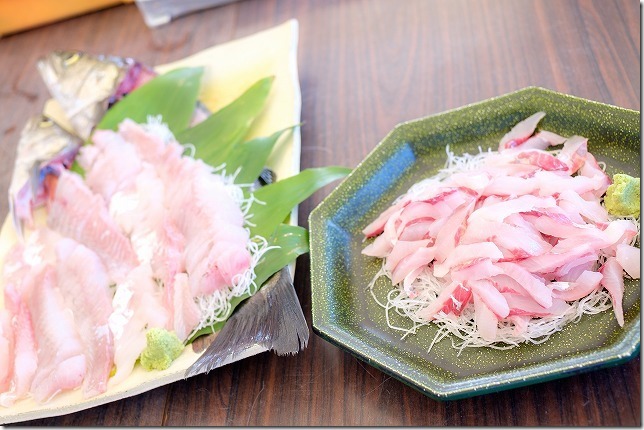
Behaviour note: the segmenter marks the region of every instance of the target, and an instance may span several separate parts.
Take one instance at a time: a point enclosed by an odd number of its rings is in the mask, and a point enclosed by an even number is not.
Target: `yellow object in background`
[[[18,32],[49,23],[95,11],[120,4],[128,3],[132,3],[133,0],[0,0],[0,36]]]

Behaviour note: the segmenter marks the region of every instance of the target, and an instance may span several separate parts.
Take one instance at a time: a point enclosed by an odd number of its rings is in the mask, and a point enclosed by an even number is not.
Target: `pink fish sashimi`
[[[567,166],[567,171],[571,174],[575,173],[584,165],[588,151],[587,150],[587,145],[588,139],[580,136],[572,136],[564,143],[563,147],[557,156],[557,159]]]
[[[211,246],[207,259],[203,260],[193,271],[189,272],[191,284],[191,289],[195,297],[212,294],[215,291],[220,290],[228,286],[232,286],[240,281],[240,276],[251,266],[251,256],[244,243],[234,243],[218,241]]]
[[[87,364],[83,346],[78,336],[72,313],[65,307],[64,300],[59,290],[56,286],[56,273],[53,267],[49,266],[42,271],[35,284],[35,288],[30,301],[30,308],[33,319],[34,331],[38,348],[38,365],[30,390],[34,398],[39,402],[45,403],[61,391],[73,389],[81,385],[85,376]]]
[[[0,393],[8,391],[10,389],[11,377],[13,373],[14,361],[14,342],[15,344],[13,328],[11,323],[12,315],[5,309],[0,309]]]
[[[624,269],[629,276],[634,279],[639,279],[641,267],[640,264],[641,251],[639,248],[623,243],[616,246],[616,260]]]
[[[545,112],[538,112],[519,122],[507,133],[501,138],[499,145],[499,151],[510,148],[513,148],[520,145],[533,135],[540,120],[545,116]]]
[[[624,325],[623,307],[622,303],[624,292],[624,281],[622,272],[623,270],[616,258],[610,256],[600,270],[603,277],[600,284],[608,291],[611,297],[615,316],[620,326]]]
[[[423,240],[413,241],[405,241],[401,240],[397,241],[391,252],[386,258],[385,265],[386,270],[393,271],[403,258],[404,258],[414,253],[418,248],[425,248],[429,246],[431,242],[428,238]]]
[[[569,166],[557,158],[546,151],[535,149],[530,149],[519,152],[516,157],[519,162],[524,162],[531,164],[548,171],[565,171],[569,170]]]
[[[528,212],[540,208],[550,208],[556,206],[556,201],[551,197],[539,197],[531,195],[523,195],[518,197],[484,206],[474,211],[469,218],[467,223],[471,226],[475,226],[478,221],[494,221],[501,222],[507,217],[513,214],[523,212]]]
[[[496,316],[499,319],[506,318],[509,314],[510,309],[506,300],[503,296],[495,287],[493,283],[486,279],[480,279],[482,280],[471,281],[467,284],[471,286],[473,293],[479,297]]]
[[[184,148],[176,142],[168,132],[164,130],[164,135],[160,133],[149,132],[145,127],[131,120],[127,119],[119,124],[118,133],[122,136],[124,140],[132,144],[142,159],[151,163],[156,166],[166,163],[169,159],[176,159],[180,157],[184,150]]]
[[[554,299],[552,305],[548,307],[544,307],[536,302],[533,298],[524,295],[513,293],[502,293],[509,307],[509,315],[512,316],[518,315],[519,316],[542,317],[553,316],[561,316],[571,307],[563,300],[558,298]]]
[[[193,330],[199,323],[201,316],[201,311],[193,299],[188,280],[187,274],[183,273],[178,273],[173,280],[173,307],[174,313],[172,323],[172,327],[175,333],[180,340],[185,341]]]
[[[392,272],[391,278],[392,280],[392,284],[395,285],[399,283],[405,279],[406,275],[417,270],[419,268],[427,266],[434,258],[436,249],[433,247],[419,247],[412,253],[401,259]]]
[[[84,246],[70,239],[63,239],[58,244],[59,263],[57,269],[58,286],[64,296],[66,305],[71,309],[74,315],[74,321],[87,358],[87,371],[83,384],[83,392],[85,399],[106,392],[108,378],[112,369],[114,345],[112,335],[108,325],[108,319],[112,312],[112,297],[109,288],[110,280],[102,263],[96,254]]]
[[[473,292],[475,315],[474,319],[479,333],[484,340],[491,341],[496,340],[498,329],[498,319],[494,312],[490,309],[486,303],[477,292]]]
[[[527,292],[537,303],[546,308],[550,307],[552,304],[552,292],[545,284],[543,280],[534,275],[519,265],[511,262],[500,262],[495,264],[502,269],[506,275],[515,280],[519,284],[523,286]]]
[[[553,287],[553,297],[568,301],[575,301],[587,296],[598,288],[603,277],[602,273],[591,271],[584,271],[575,281],[569,283],[569,287],[561,290]]]
[[[124,235],[109,215],[103,199],[90,191],[79,176],[71,172],[62,172],[59,178],[54,198],[50,201],[47,222],[50,227],[65,236],[70,237],[88,247],[98,255],[106,266],[111,279],[117,282],[125,278],[128,272],[132,270],[138,263],[137,258],[128,239]]]
[[[594,156],[590,152],[586,154],[584,163],[579,170],[579,175],[575,178],[587,178],[591,181],[593,185],[591,190],[596,197],[602,197],[606,192],[608,186],[612,184],[612,180],[608,176],[602,169],[597,162]]]
[[[425,320],[432,320],[441,311],[447,314],[451,312],[458,316],[469,302],[472,294],[470,288],[464,284],[459,282],[451,282],[442,289],[437,298],[433,301],[428,306],[417,311],[417,316]]]
[[[128,377],[131,373],[136,361],[147,344],[146,335],[146,329],[154,327],[161,327],[168,328],[168,313],[163,304],[163,294],[153,277],[152,271],[149,265],[142,264],[131,271],[122,283],[117,284],[112,303],[113,311],[109,318],[108,323],[114,337],[114,363],[116,367],[116,372],[107,383],[111,386],[118,384]]]
[[[384,211],[373,221],[362,230],[362,233],[367,237],[371,237],[376,236],[382,233],[384,229],[385,224],[390,218],[394,213],[402,209],[410,201],[406,200],[397,203],[389,207]]]
[[[602,206],[598,200],[585,200],[578,194],[571,190],[563,190],[558,197],[557,205],[567,212],[576,212],[591,222],[596,223],[601,223],[608,222],[608,211]]]
[[[467,218],[471,213],[474,207],[474,200],[456,209],[436,235],[435,246],[437,250],[436,259],[439,263],[444,261],[457,245],[466,230],[466,222]]]
[[[481,242],[479,243],[458,245],[451,254],[447,257],[443,263],[435,263],[433,272],[435,276],[440,278],[446,276],[451,268],[479,258],[487,258],[493,261],[497,261],[503,257],[503,255],[496,245],[491,242]]]
[[[106,202],[110,201],[116,191],[126,188],[128,183],[138,174],[142,167],[142,163],[134,147],[123,140],[119,134],[110,130],[97,130],[92,134],[93,145],[84,145],[80,150],[78,158],[79,165],[85,170],[85,183],[96,193],[102,195]]]

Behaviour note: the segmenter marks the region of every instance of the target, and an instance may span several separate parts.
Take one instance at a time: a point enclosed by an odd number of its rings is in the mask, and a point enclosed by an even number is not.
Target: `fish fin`
[[[259,291],[243,303],[229,319],[202,355],[185,373],[185,378],[209,371],[232,361],[250,348],[257,345],[273,351],[279,355],[294,354],[306,347],[309,337],[309,329],[296,294],[287,265],[271,277]]]

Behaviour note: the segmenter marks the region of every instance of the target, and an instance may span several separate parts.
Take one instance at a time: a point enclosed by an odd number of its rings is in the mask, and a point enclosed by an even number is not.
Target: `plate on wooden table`
[[[424,118],[403,123],[394,128],[356,168],[353,173],[312,212],[309,219],[313,329],[316,334],[393,377],[435,399],[448,400],[469,397],[550,380],[626,362],[638,354],[640,346],[640,299],[639,280],[626,280],[624,300],[624,327],[619,326],[611,309],[595,315],[583,315],[579,322],[569,324],[542,344],[522,344],[511,349],[500,350],[487,347],[456,349],[448,337],[431,345],[439,328],[432,324],[420,327],[415,334],[404,337],[388,325],[384,310],[371,296],[368,285],[382,266],[380,260],[360,253],[366,244],[362,230],[413,184],[436,173],[446,164],[446,144],[455,155],[497,148],[501,137],[516,123],[539,111],[547,113],[538,127],[565,136],[580,135],[588,138],[588,150],[600,161],[605,163],[607,174],[623,173],[640,177],[640,112],[608,105],[536,87],[530,87],[515,92]],[[373,289],[382,299],[392,287],[390,283]],[[390,312],[398,325],[405,325],[404,318]]]
[[[272,88],[264,110],[254,123],[247,137],[266,136],[299,123],[301,111],[301,97],[297,67],[298,23],[294,19],[283,24],[250,36],[212,47],[175,62],[155,67],[156,72],[163,73],[182,67],[204,67],[199,99],[210,111],[215,112],[240,96],[246,89],[259,80],[268,76],[274,76]],[[67,414],[139,394],[185,378],[185,372],[201,355],[203,351],[196,353],[188,346],[167,370],[145,372],[138,363],[130,376],[120,384],[108,388],[107,392],[89,399],[83,399],[80,389],[61,393],[45,404],[38,404],[31,398],[20,400],[10,407],[0,407],[0,424],[17,422]],[[267,167],[274,171],[280,180],[300,172],[300,133],[297,127],[279,141],[268,160]],[[8,216],[0,233],[0,262],[18,237]],[[62,122],[60,108],[50,100],[43,109],[46,114]],[[262,346],[255,346],[226,363],[239,360],[266,351]],[[291,224],[297,224],[297,208],[291,213]],[[0,308],[3,299],[0,293]]]

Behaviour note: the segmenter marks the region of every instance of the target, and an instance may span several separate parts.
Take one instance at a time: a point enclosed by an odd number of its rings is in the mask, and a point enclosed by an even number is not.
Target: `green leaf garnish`
[[[172,132],[176,133],[187,128],[193,115],[198,95],[203,68],[180,68],[154,78],[135,90],[113,105],[106,113],[97,126],[98,129],[110,129],[115,130],[122,121],[128,118],[138,123],[145,123],[149,115],[161,115],[163,120]]]
[[[272,85],[274,77],[267,77],[254,84],[239,97],[228,105],[214,113],[202,122],[191,128],[182,131],[175,136],[180,143],[195,145],[195,158],[200,158],[212,166],[218,166],[225,162],[234,145],[243,141],[255,119],[263,109]]]
[[[285,132],[292,130],[296,125],[282,130],[278,131],[267,137],[259,137],[243,143],[240,143],[234,146],[226,160],[226,170],[228,174],[233,174],[239,167],[239,171],[235,179],[235,183],[240,184],[249,184],[256,180],[265,166],[268,158],[276,143]]]
[[[336,180],[341,179],[350,173],[352,169],[338,166],[306,169],[298,174],[263,187],[254,192],[254,197],[265,204],[253,203],[249,213],[253,215],[249,220],[256,225],[250,227],[251,234],[269,238],[277,226],[284,221],[287,216],[295,206],[305,200],[320,188]]]

